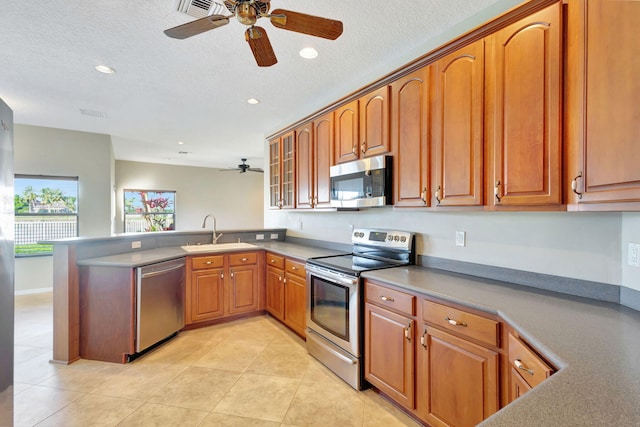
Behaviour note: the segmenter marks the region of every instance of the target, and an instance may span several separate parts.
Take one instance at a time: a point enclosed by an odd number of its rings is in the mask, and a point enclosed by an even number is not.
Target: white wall
[[[116,233],[123,232],[123,189],[176,190],[176,230],[185,231],[200,229],[204,217],[210,212],[216,216],[218,230],[262,228],[263,222],[263,174],[250,172],[241,174],[234,171],[221,171],[216,169],[195,167],[165,165],[125,161],[115,161],[116,189]],[[207,227],[211,227],[211,222],[207,221]]]
[[[110,136],[90,133],[16,124],[14,136],[14,166],[16,174],[50,175],[57,176],[78,176],[79,198],[79,233],[83,236],[103,236],[111,234],[111,198],[113,157]],[[35,258],[22,258],[16,261],[15,282],[16,293],[27,290],[52,287],[52,257],[39,257]]]
[[[628,265],[628,244],[631,242],[640,244],[640,213],[636,212],[622,213],[621,249],[622,257],[622,284],[627,287],[640,291],[640,267],[633,267]]]

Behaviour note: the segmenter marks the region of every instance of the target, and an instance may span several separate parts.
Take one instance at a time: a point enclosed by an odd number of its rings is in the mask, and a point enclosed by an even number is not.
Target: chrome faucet
[[[202,225],[202,229],[206,227],[206,222],[207,218],[212,217],[213,219],[213,229],[212,240],[212,244],[216,244],[219,239],[222,235],[222,233],[218,234],[216,230],[216,219],[214,215],[212,214],[207,214],[204,218]]]

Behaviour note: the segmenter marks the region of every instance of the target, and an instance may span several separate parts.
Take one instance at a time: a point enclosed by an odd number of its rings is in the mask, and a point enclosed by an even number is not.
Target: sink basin
[[[252,244],[246,243],[221,243],[219,244],[209,244],[195,245],[181,246],[181,248],[188,252],[218,252],[241,249],[254,249],[258,247]]]

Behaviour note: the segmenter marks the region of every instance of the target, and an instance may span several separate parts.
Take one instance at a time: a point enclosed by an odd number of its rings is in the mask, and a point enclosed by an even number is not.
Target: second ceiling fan
[[[191,22],[168,29],[164,31],[167,36],[178,39],[183,39],[229,24],[229,19],[235,16],[239,22],[249,27],[245,32],[245,38],[251,49],[258,66],[265,67],[273,65],[278,62],[264,27],[254,26],[259,18],[268,18],[275,27],[326,39],[335,40],[342,34],[343,26],[341,21],[334,20],[281,9],[276,9],[270,12],[270,0],[224,0],[224,5],[232,15],[227,16],[214,14]]]

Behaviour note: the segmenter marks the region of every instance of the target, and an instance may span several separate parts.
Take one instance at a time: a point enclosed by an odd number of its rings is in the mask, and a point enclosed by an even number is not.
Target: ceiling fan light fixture
[[[93,68],[97,71],[101,73],[108,74],[112,74],[116,73],[116,70],[113,68],[106,65],[100,64],[101,65],[97,65]]]
[[[299,51],[299,55],[303,58],[308,59],[314,59],[318,56],[318,52],[315,48],[311,47],[305,47]]]
[[[255,24],[257,20],[257,15],[256,11],[253,6],[250,2],[245,2],[237,5],[236,12],[236,17],[240,23],[245,25],[250,26]]]
[[[247,100],[246,98],[246,103],[250,104],[251,105],[256,105],[260,103],[260,100],[256,98],[248,98]]]

